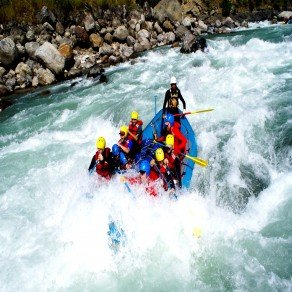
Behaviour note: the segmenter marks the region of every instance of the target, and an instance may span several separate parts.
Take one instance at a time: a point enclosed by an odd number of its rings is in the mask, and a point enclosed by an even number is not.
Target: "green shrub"
[[[232,2],[231,4],[230,0],[223,0],[221,3],[220,7],[222,8],[222,15],[225,16],[225,17],[230,15],[230,13],[232,6]]]

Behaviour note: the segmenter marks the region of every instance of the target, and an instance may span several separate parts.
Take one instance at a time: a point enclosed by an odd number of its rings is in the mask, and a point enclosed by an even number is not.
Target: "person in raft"
[[[133,156],[139,152],[141,147],[142,137],[142,129],[143,121],[141,120],[139,120],[139,116],[138,112],[134,111],[131,114],[131,119],[128,126],[128,131],[129,135],[128,136],[129,140],[131,140],[133,144],[132,147],[132,152]]]
[[[184,98],[183,98],[180,90],[177,86],[177,81],[175,77],[173,76],[170,81],[170,86],[172,87],[166,91],[163,106],[163,110],[162,115],[164,119],[165,117],[166,112],[174,115],[179,113],[179,109],[178,108],[180,99],[183,105],[183,112],[186,112],[186,104]],[[180,122],[180,117],[178,116],[174,119],[179,122]]]
[[[106,141],[104,137],[99,137],[96,141],[96,146],[97,150],[94,156],[93,156],[88,170],[90,174],[95,170],[98,175],[104,178],[109,179],[111,178],[111,174],[110,161],[111,153],[110,148],[106,147]]]

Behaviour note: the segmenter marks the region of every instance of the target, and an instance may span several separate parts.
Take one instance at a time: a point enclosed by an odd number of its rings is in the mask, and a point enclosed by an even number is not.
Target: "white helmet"
[[[177,77],[172,76],[170,80],[170,84],[176,84],[177,83],[176,78]]]

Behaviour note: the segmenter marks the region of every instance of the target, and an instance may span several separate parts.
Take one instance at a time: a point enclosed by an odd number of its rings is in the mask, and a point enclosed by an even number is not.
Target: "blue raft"
[[[190,156],[197,157],[197,144],[195,134],[189,122],[185,116],[181,116],[181,131],[187,139],[187,154]],[[155,132],[159,138],[160,137],[163,129],[164,125],[162,117],[162,110],[160,110],[146,127],[143,131],[143,135],[142,139],[143,141],[152,140],[154,137]],[[181,173],[183,174],[182,179],[182,187],[189,188],[191,180],[194,167],[194,163],[192,160],[185,158],[182,162],[182,166]]]

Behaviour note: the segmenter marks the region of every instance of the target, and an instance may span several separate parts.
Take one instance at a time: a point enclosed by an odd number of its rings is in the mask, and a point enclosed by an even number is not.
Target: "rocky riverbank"
[[[106,10],[95,10],[88,8],[74,16],[74,20],[60,22],[56,17],[53,12],[44,6],[37,16],[38,24],[33,25],[10,22],[4,25],[0,24],[0,96],[8,95],[18,90],[48,85],[65,79],[69,79],[84,75],[101,78],[106,67],[120,63],[136,57],[141,52],[164,45],[181,46],[181,52],[188,53],[201,48],[198,39],[202,34],[227,33],[238,27],[247,27],[249,21],[270,20],[275,23],[280,20],[285,20],[292,16],[292,12],[284,12],[277,14],[271,10],[222,17],[219,11],[208,11],[200,1],[196,1],[194,5],[186,7],[176,0],[162,0],[154,7],[145,4],[143,8],[139,7],[128,12],[125,6]],[[0,109],[6,107],[5,103],[1,102]]]

